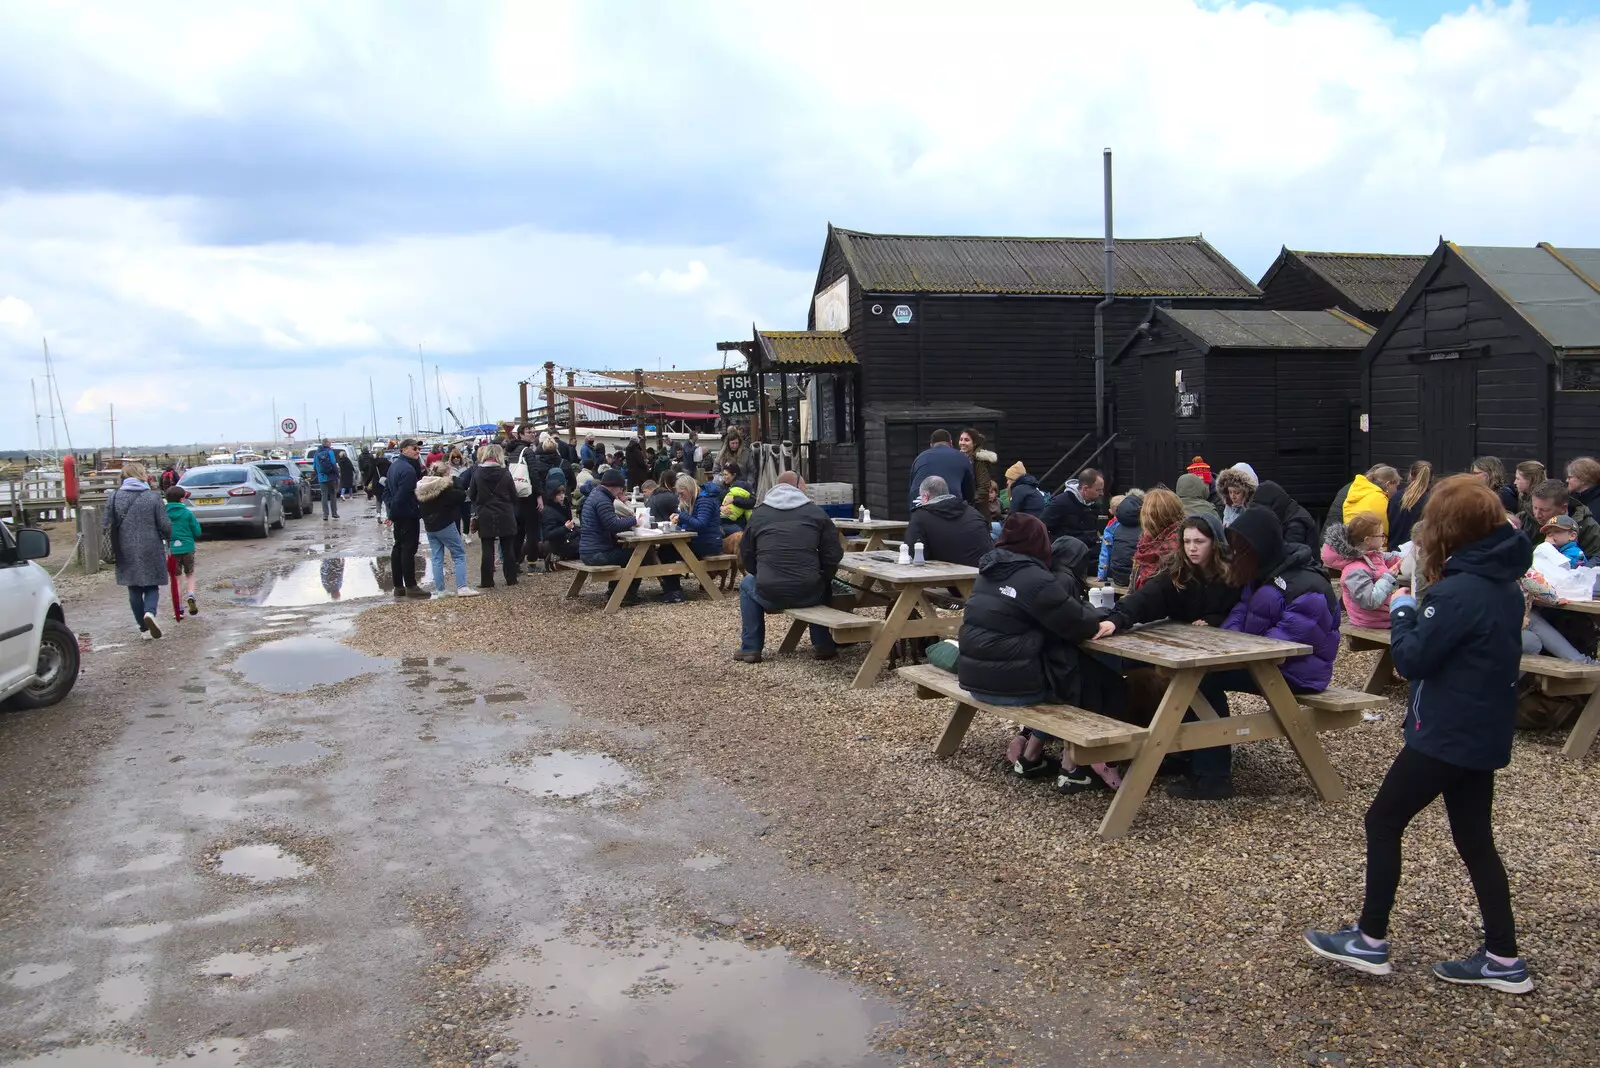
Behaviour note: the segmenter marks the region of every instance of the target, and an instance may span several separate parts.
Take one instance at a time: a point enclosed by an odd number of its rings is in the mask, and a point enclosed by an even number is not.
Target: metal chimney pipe
[[[1104,228],[1104,297],[1095,307],[1095,397],[1096,439],[1103,441],[1105,437],[1105,339],[1104,322],[1105,310],[1114,300],[1114,261],[1112,151],[1108,146],[1103,152]]]

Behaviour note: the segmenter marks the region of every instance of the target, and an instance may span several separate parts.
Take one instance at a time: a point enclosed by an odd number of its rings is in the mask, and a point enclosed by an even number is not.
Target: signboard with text
[[[725,420],[757,415],[760,409],[761,388],[758,375],[751,373],[734,373],[717,376],[718,412]]]

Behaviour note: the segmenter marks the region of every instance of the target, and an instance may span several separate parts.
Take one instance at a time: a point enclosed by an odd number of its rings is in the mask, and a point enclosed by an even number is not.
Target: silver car
[[[271,529],[280,529],[284,522],[284,504],[282,496],[258,467],[251,465],[210,465],[189,470],[178,484],[191,494],[188,501],[204,533],[231,526],[247,529],[253,536],[265,538]]]

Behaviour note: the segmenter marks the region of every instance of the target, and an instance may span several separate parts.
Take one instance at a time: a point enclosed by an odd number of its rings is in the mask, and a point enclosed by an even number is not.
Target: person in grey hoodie
[[[741,564],[746,573],[740,583],[741,647],[734,659],[747,663],[760,663],[765,641],[765,613],[828,603],[833,574],[844,553],[831,518],[804,494],[804,483],[795,472],[784,472],[761,504],[754,508],[740,545]],[[838,654],[829,629],[814,624],[809,630],[817,659],[834,659]]]
[[[1200,476],[1188,472],[1178,478],[1176,486],[1176,493],[1182,501],[1186,516],[1201,516],[1207,514],[1216,515],[1216,510],[1211,500],[1210,488]]]
[[[129,461],[122,466],[123,482],[109,497],[102,520],[103,535],[110,539],[115,555],[116,583],[127,588],[133,616],[143,636],[153,639],[163,636],[157,618],[160,588],[167,582],[166,545],[173,532],[165,500],[149,486],[145,465]]]

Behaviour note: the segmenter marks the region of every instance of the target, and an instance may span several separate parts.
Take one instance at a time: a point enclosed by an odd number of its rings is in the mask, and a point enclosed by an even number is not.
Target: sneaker
[[[681,591],[676,591],[665,594],[662,599],[662,603],[667,604],[677,604],[684,603],[685,597]]]
[[[191,594],[187,599],[187,611],[189,615],[194,616],[199,614],[196,598]]]
[[[481,591],[477,589],[469,587],[461,587],[456,590],[456,596],[461,597],[473,597],[481,595]]]
[[[1318,955],[1367,974],[1376,975],[1388,975],[1391,971],[1389,947],[1387,943],[1379,947],[1371,946],[1356,925],[1330,933],[1308,930],[1304,934],[1305,943]]]
[[[417,587],[409,587],[404,592],[405,596],[418,599],[426,599],[430,597],[429,593]]]
[[[1006,770],[1014,776],[1028,780],[1051,779],[1061,774],[1060,761],[1050,756],[1042,756],[1037,759],[1030,761],[1023,757],[1007,763]]]
[[[1056,792],[1065,795],[1070,795],[1097,789],[1104,785],[1089,767],[1078,767],[1070,770],[1063,768],[1056,778]]]
[[[836,647],[830,647],[828,648],[815,648],[813,652],[813,658],[818,661],[829,661],[838,659],[838,651]]]
[[[395,586],[393,590],[393,595],[397,600],[401,600],[405,599],[407,595],[404,586]]]
[[[1234,793],[1230,778],[1198,777],[1191,775],[1186,775],[1177,781],[1168,784],[1166,791],[1169,797],[1185,800],[1225,800],[1231,798]]]
[[[1444,981],[1458,984],[1486,986],[1504,992],[1521,994],[1531,992],[1535,985],[1530,977],[1524,960],[1520,958],[1511,965],[1500,964],[1488,956],[1484,946],[1465,960],[1437,962],[1432,969],[1434,975]]]
[[[734,654],[734,659],[739,662],[750,664],[758,664],[762,662],[762,656],[761,652],[746,652],[742,650]]]
[[[154,615],[148,612],[143,616],[144,629],[153,638],[159,638],[163,635],[159,625]]]
[[[153,640],[153,636],[146,631],[141,631],[140,638],[143,641],[148,641]]]

